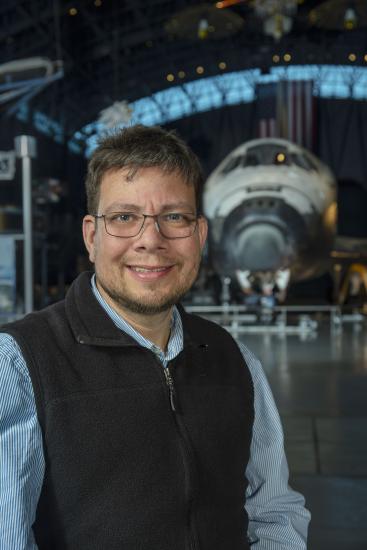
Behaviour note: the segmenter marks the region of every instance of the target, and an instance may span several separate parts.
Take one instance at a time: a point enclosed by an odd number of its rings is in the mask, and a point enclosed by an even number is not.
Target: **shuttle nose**
[[[264,223],[260,223],[245,227],[237,236],[237,238],[233,244],[233,253],[235,258],[241,258],[241,264],[251,271],[272,271],[283,267],[286,259],[289,254],[288,247],[283,233],[276,227],[272,225]]]

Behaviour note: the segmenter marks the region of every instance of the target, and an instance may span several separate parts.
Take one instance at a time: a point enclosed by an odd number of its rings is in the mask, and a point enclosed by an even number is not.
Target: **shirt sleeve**
[[[240,349],[251,373],[254,386],[254,404],[255,414],[251,447],[250,458],[246,471],[246,476],[249,483],[246,494],[246,503],[245,507],[248,514],[249,522],[248,534],[252,548],[258,550],[306,550],[307,532],[310,519],[310,513],[305,507],[305,501],[302,495],[291,489],[288,484],[289,472],[284,449],[284,438],[281,422],[273,396],[260,362],[254,356],[243,344],[239,343]]]
[[[0,526],[0,550],[37,550],[32,529],[35,518],[37,505],[43,481],[45,465],[44,461],[41,429],[38,422],[33,390],[27,367],[18,345],[10,335],[0,333]]]

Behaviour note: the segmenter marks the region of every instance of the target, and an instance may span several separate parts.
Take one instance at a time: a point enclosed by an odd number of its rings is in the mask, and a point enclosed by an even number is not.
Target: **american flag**
[[[297,81],[280,81],[276,83],[264,84],[257,85],[257,106],[258,134],[260,138],[269,137],[279,137],[284,138],[312,150],[316,147],[316,101],[313,95],[313,81],[309,80],[299,80]]]

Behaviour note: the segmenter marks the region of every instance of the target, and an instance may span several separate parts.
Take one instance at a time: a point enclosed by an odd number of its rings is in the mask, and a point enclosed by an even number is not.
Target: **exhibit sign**
[[[14,179],[15,173],[15,151],[0,151],[0,180],[10,180]]]
[[[16,308],[16,257],[15,250],[16,242],[13,236],[0,235],[0,313],[14,313]]]

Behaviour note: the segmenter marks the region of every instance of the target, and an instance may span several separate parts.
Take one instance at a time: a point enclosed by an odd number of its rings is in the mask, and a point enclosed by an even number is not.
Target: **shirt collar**
[[[121,316],[104,300],[96,285],[95,274],[91,277],[91,285],[93,293],[100,305],[104,309],[115,325],[118,328],[123,331],[135,340],[140,345],[153,351],[159,360],[165,365],[176,357],[183,350],[183,329],[181,317],[177,307],[173,307],[171,323],[171,330],[166,353],[152,342],[146,338],[137,331]]]

